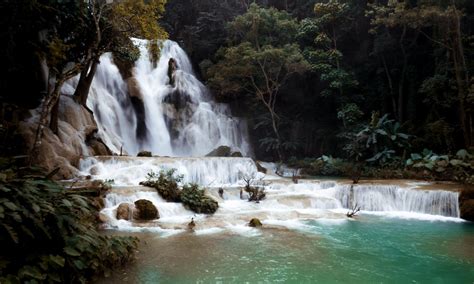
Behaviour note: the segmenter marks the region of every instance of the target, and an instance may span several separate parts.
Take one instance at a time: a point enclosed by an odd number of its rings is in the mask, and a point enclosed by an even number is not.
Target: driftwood
[[[361,209],[359,205],[359,208],[356,203],[355,205],[351,210],[350,212],[349,210],[346,214],[347,217],[352,218],[357,215],[357,214],[360,210]]]

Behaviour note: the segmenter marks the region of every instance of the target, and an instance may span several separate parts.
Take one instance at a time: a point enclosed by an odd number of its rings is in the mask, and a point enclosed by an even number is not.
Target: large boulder
[[[118,220],[126,220],[128,221],[132,219],[133,213],[133,205],[128,203],[121,203],[117,209],[116,214],[117,221]]]
[[[461,193],[459,197],[460,213],[460,217],[463,219],[474,222],[474,189],[464,189]]]
[[[251,219],[251,220],[248,225],[251,227],[262,227],[263,225],[259,219],[258,218],[255,218]]]
[[[141,220],[144,221],[158,219],[160,218],[158,210],[153,204],[151,201],[143,199],[139,200],[138,200],[134,203],[136,209],[133,214],[133,218],[137,220]]]
[[[219,146],[219,147],[215,149],[206,155],[208,157],[227,157],[231,156],[231,148],[227,146]]]

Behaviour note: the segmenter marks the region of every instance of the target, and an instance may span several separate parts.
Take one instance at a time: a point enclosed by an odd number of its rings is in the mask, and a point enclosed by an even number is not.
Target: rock
[[[98,175],[99,173],[99,168],[97,166],[93,166],[90,170],[89,173],[92,175]]]
[[[242,153],[238,151],[234,152],[231,154],[231,157],[243,157]]]
[[[251,220],[248,225],[251,227],[262,227],[263,225],[259,219],[258,218],[255,218],[251,219]]]
[[[258,171],[263,173],[265,174],[267,173],[267,169],[260,164],[259,162],[255,161],[256,166]]]
[[[219,146],[219,147],[207,154],[206,157],[229,157],[231,154],[231,148],[227,146]]]
[[[143,199],[140,200],[138,200],[134,203],[136,209],[133,214],[134,219],[147,221],[145,220],[148,220],[159,219],[160,217],[158,211],[158,210],[153,204],[151,201]]]
[[[177,69],[178,68],[176,60],[174,58],[170,58],[168,64],[168,72],[167,72],[169,80],[169,84],[172,86],[174,86],[175,80],[175,72]]]
[[[152,157],[152,153],[148,151],[142,151],[138,153],[137,156],[138,157]]]
[[[116,216],[117,220],[126,220],[128,221],[132,219],[133,211],[133,205],[128,203],[121,203],[118,207],[116,212]]]
[[[100,197],[95,197],[94,199],[93,197],[92,203],[95,208],[99,211],[100,211],[105,208],[105,202],[104,198]]]
[[[109,217],[103,213],[99,213],[98,217],[98,221],[103,224],[107,223],[109,221]]]
[[[470,199],[463,202],[460,207],[461,217],[462,219],[474,222],[474,199]]]
[[[463,219],[474,222],[474,190],[472,189],[464,189],[461,193],[459,197],[460,213],[460,217]]]

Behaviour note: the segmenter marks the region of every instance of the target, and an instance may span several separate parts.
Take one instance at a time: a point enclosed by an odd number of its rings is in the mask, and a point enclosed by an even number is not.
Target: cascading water
[[[110,54],[103,55],[91,88],[87,105],[93,112],[99,127],[99,134],[113,152],[118,153],[122,149],[131,156],[143,150],[162,156],[203,156],[219,146],[229,146],[235,151],[239,151],[246,156],[251,155],[251,148],[248,142],[245,122],[232,116],[228,106],[214,102],[206,87],[197,79],[187,56],[177,43],[167,40],[160,44],[161,48],[159,60],[155,63],[150,58],[149,41],[134,39],[134,43],[140,50],[140,57],[132,71],[133,76],[125,82],[122,77]],[[170,60],[175,62],[176,69],[169,74]],[[170,79],[172,72],[172,83]]]
[[[107,216],[109,227],[124,230],[148,230],[165,234],[179,233],[184,230],[191,217],[198,221],[201,229],[216,231],[228,230],[244,234],[251,233],[245,225],[251,218],[258,217],[267,225],[292,229],[305,229],[304,220],[311,219],[338,220],[347,220],[345,215],[349,209],[358,206],[366,214],[375,214],[408,218],[416,218],[428,220],[444,220],[459,221],[458,192],[443,190],[426,190],[418,189],[416,184],[402,186],[369,184],[350,185],[333,181],[302,180],[296,185],[288,179],[283,179],[270,174],[259,173],[253,160],[246,158],[161,158],[104,157],[84,160],[81,166],[84,175],[94,174],[94,178],[107,179],[114,179],[117,187],[106,197],[106,209],[102,212]],[[144,178],[147,172],[175,168],[179,174],[183,174],[186,182],[197,183],[207,188],[207,194],[219,201],[219,210],[210,218],[200,214],[196,215],[178,203],[167,203],[152,189],[137,186]],[[130,203],[143,198],[150,200],[160,211],[160,219],[146,224],[117,220],[115,216],[117,207],[122,203]],[[246,200],[247,194],[239,191],[245,183],[244,178],[250,177],[261,184],[265,184],[267,198],[258,204]],[[223,197],[219,193],[219,188],[224,188]]]

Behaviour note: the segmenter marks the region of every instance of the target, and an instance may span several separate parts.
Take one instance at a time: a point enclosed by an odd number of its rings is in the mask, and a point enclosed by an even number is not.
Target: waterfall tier
[[[168,40],[160,43],[160,56],[157,62],[153,62],[148,49],[150,42],[133,38],[134,44],[140,49],[140,57],[133,68],[131,77],[124,80],[110,53],[105,54],[100,58],[100,62],[90,90],[87,105],[93,112],[98,125],[100,137],[114,153],[118,153],[122,151],[134,156],[140,151],[149,151],[156,155],[167,156],[203,156],[219,146],[228,146],[246,156],[251,156],[251,148],[248,142],[246,122],[232,116],[229,107],[224,104],[216,103],[206,87],[196,78],[190,61],[183,49],[175,42]],[[63,92],[67,94],[73,94],[78,77],[66,83]],[[170,62],[174,62],[172,68]]]
[[[93,174],[93,178],[106,179],[114,179],[116,187],[106,196],[106,207],[102,213],[107,215],[109,227],[127,230],[140,230],[144,228],[160,232],[178,232],[184,229],[192,216],[205,228],[211,230],[241,230],[250,219],[256,217],[261,219],[266,224],[290,228],[302,226],[301,220],[314,219],[346,220],[345,212],[358,205],[364,214],[374,214],[407,218],[418,218],[432,220],[446,220],[459,221],[458,192],[445,190],[431,190],[417,189],[417,185],[398,186],[394,185],[366,184],[351,185],[344,182],[311,180],[302,180],[296,185],[289,180],[259,173],[253,160],[248,158],[172,158],[166,157],[144,158],[114,157],[88,158],[82,162],[81,169],[84,174]],[[166,203],[154,189],[137,186],[145,177],[148,172],[176,168],[178,174],[184,175],[184,182],[193,182],[205,187],[208,194],[219,202],[219,208],[214,216],[207,218],[203,215],[196,215],[178,203]],[[132,203],[139,199],[149,199],[160,211],[161,219],[144,224],[115,219],[116,208],[122,203]],[[267,198],[258,204],[246,200],[247,194],[239,192],[245,183],[243,178],[253,177],[256,181],[264,181]],[[218,188],[224,188],[223,198],[218,192]]]

